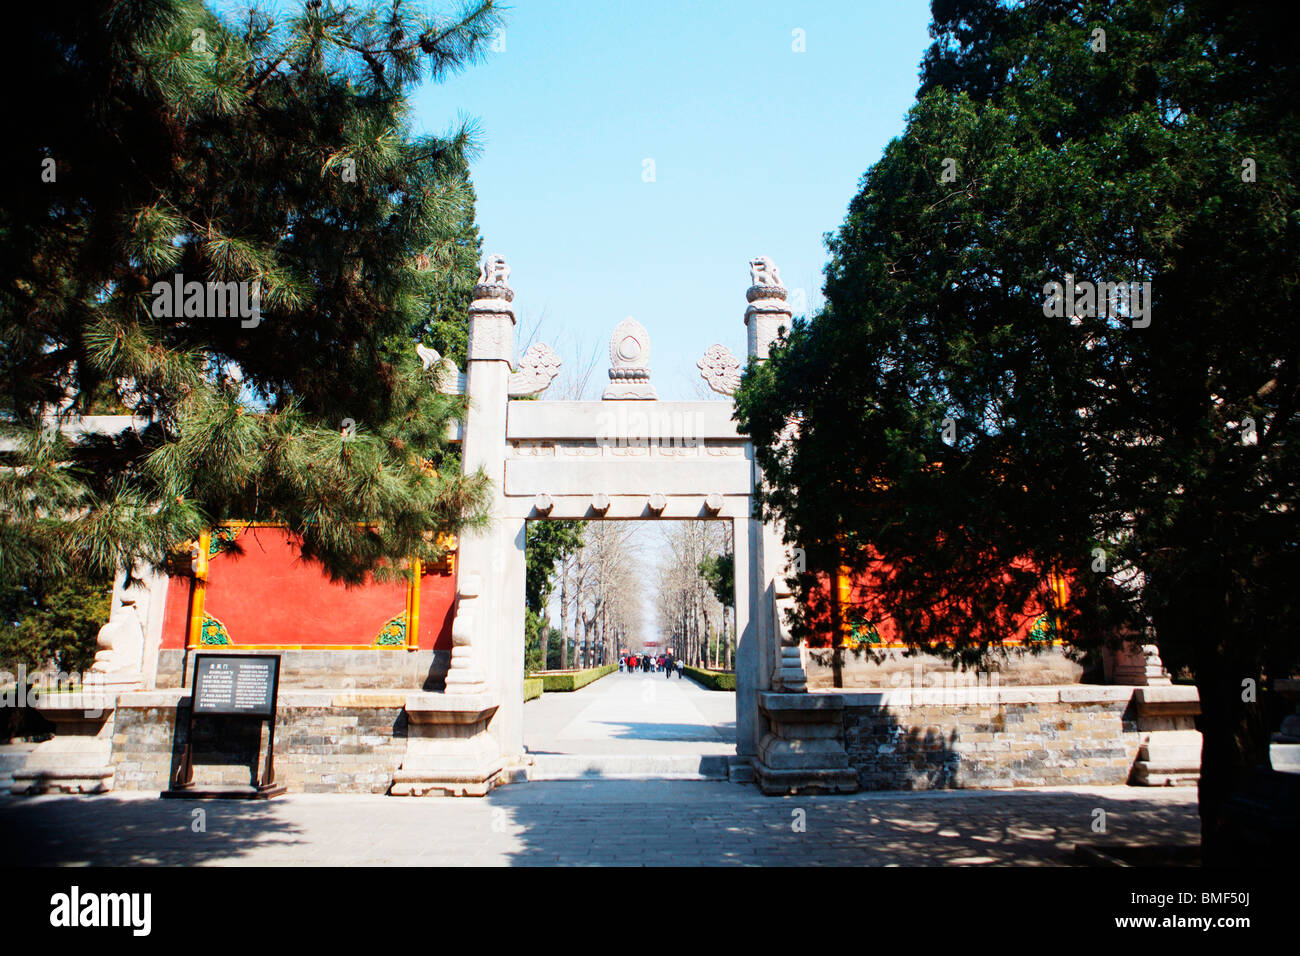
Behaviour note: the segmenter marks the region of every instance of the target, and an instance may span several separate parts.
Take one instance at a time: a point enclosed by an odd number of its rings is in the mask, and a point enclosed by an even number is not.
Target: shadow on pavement
[[[13,865],[60,865],[77,864],[97,866],[196,865],[215,859],[229,861],[256,848],[301,846],[300,828],[277,817],[279,808],[267,801],[128,798],[85,796],[43,796],[0,799],[0,837],[6,849],[6,863]],[[193,828],[201,821],[206,830],[198,832]]]
[[[510,856],[511,865],[727,865],[802,866],[1075,865],[1074,844],[1102,841],[1148,846],[1196,846],[1199,842],[1199,822],[1194,801],[1175,802],[1089,793],[1016,791],[911,794],[877,793],[840,797],[760,797],[753,789],[731,784],[677,784],[677,800],[654,799],[648,783],[608,780],[597,783],[579,781],[550,784],[552,800],[538,801],[516,786],[495,791],[488,800],[504,809],[522,847]],[[1105,812],[1106,833],[1093,832],[1098,809]],[[718,788],[733,790],[740,799],[717,798]],[[611,826],[593,826],[593,819],[610,819]],[[701,800],[690,799],[690,787],[698,787]],[[566,804],[565,812],[556,813],[556,801]]]

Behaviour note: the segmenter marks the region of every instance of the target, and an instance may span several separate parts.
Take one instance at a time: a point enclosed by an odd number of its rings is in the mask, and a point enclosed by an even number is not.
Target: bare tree
[[[717,663],[719,655],[713,644],[715,635],[709,622],[721,622],[723,610],[700,570],[700,565],[706,556],[725,552],[729,546],[728,532],[723,522],[672,522],[664,528],[664,559],[659,568],[657,606],[660,621],[672,628],[671,638],[677,656],[690,663],[705,666]]]

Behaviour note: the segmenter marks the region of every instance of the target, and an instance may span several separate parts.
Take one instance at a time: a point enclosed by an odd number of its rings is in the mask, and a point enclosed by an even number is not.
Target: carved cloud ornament
[[[558,374],[562,363],[558,355],[550,346],[536,342],[527,349],[518,364],[518,370],[509,377],[508,391],[511,396],[519,396],[537,394],[545,390]]]
[[[716,343],[708,348],[703,358],[697,362],[702,377],[711,390],[723,395],[733,396],[741,381],[740,361],[724,346]]]
[[[416,345],[416,350],[425,371],[433,370],[434,384],[438,391],[445,394],[463,394],[465,385],[465,376],[459,370],[455,362],[448,358],[443,358],[438,351],[421,343]]]

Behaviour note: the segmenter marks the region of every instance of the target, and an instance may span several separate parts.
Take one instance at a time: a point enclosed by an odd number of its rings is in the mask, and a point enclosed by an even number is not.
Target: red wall
[[[876,558],[868,570],[856,573],[850,580],[850,598],[844,611],[852,619],[873,622],[883,645],[903,646],[902,637],[896,624],[886,615],[878,595],[883,584],[893,572],[893,566]],[[1038,619],[1052,609],[1050,585],[1045,582],[1041,596],[1019,609],[1000,608],[996,616],[996,633],[1009,635],[1002,643],[1017,644],[1025,642]],[[830,646],[831,616],[828,611],[817,616],[819,634],[825,633],[824,646]],[[823,602],[829,598],[828,576],[819,574],[820,586],[818,598]],[[1069,591],[1068,584],[1061,582],[1060,599],[1068,601]],[[1019,569],[1024,570],[1033,567],[1027,562],[1022,562]]]
[[[210,559],[203,611],[225,625],[234,646],[279,645],[311,646],[372,645],[385,623],[406,610],[407,586],[405,582],[374,582],[351,588],[333,583],[319,567],[302,561],[286,529],[249,526],[236,539],[243,554],[224,549]],[[455,574],[433,571],[421,576],[418,646],[423,649],[450,649],[455,596]],[[191,577],[173,576],[165,606],[163,648],[184,648],[194,581]]]

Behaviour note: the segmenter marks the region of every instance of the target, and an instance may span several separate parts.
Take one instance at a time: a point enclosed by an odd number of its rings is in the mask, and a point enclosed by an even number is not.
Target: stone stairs
[[[729,755],[669,754],[647,755],[594,755],[541,753],[528,755],[532,758],[527,778],[532,781],[552,780],[650,779],[695,780],[729,780],[730,764],[737,759]]]
[[[1134,771],[1134,783],[1146,786],[1185,786],[1197,784],[1199,777],[1202,743],[1201,734],[1196,731],[1165,730],[1152,732],[1140,748]]]

